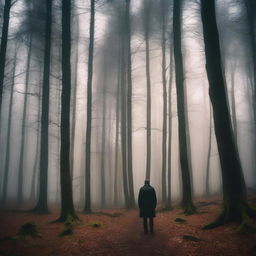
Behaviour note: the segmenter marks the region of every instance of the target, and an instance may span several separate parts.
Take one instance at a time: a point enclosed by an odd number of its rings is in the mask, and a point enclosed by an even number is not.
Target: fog
[[[3,193],[7,149],[9,144],[9,159],[7,193],[8,207],[32,207],[37,200],[39,192],[40,118],[42,92],[44,40],[44,1],[23,1],[16,2],[11,11],[0,127],[0,177],[1,193]],[[123,28],[125,1],[114,0],[110,1],[97,0],[95,10],[94,66],[92,90],[91,179],[91,192],[92,208],[124,206],[122,161],[121,114],[122,99],[120,89],[120,82],[122,78],[120,67],[120,57],[122,38],[126,32]],[[151,168],[150,183],[155,189],[160,203],[162,199],[162,148],[163,126],[162,35],[160,0],[152,1],[148,10],[150,19],[145,18],[144,4],[151,1],[131,1],[130,17],[131,39],[132,106],[132,167],[135,198],[137,200],[139,188],[143,185],[146,175],[147,135],[147,86],[146,69],[145,20],[149,23],[149,40],[151,95]],[[191,155],[193,190],[193,198],[206,196],[207,172],[207,160],[210,136],[211,144],[209,166],[209,195],[222,194],[221,170],[213,120],[210,128],[211,106],[208,92],[209,88],[205,65],[205,57],[199,1],[188,0],[183,2],[182,27],[182,47],[185,81],[185,90],[187,110],[187,121],[190,141],[188,145]],[[256,186],[255,153],[255,124],[253,108],[254,103],[253,59],[244,1],[219,0],[216,7],[221,46],[222,63],[235,139],[237,144],[247,187],[252,188]],[[77,0],[72,2],[71,43],[71,89],[70,134],[71,142],[70,157],[74,202],[76,208],[81,209],[84,205],[85,155],[87,116],[87,90],[90,13],[90,2]],[[50,74],[48,199],[51,205],[60,203],[60,139],[62,78],[61,69],[61,22],[60,1],[53,1],[52,44]],[[173,57],[172,1],[168,1],[166,24],[166,75],[167,87],[172,83],[172,91],[167,90],[167,94],[171,99],[171,110],[167,107],[167,117],[172,117],[172,127],[167,129],[167,138],[172,137],[171,152],[171,197],[173,202],[179,202],[182,196],[179,151],[177,102]],[[18,185],[19,175],[22,176],[22,195],[19,195]],[[13,76],[15,52],[17,52],[14,81]],[[10,100],[12,87],[14,88],[12,106]],[[22,205],[17,202],[18,196],[22,196]],[[103,195],[107,201],[105,206],[102,200]],[[11,106],[11,130],[9,110]],[[10,141],[8,142],[8,130],[10,130]],[[24,169],[21,175],[20,172],[21,164]],[[27,55],[31,54],[29,65]],[[22,146],[25,152],[21,158]],[[27,97],[27,107],[23,105]],[[25,132],[22,136],[22,126]],[[26,80],[28,88],[26,92]]]

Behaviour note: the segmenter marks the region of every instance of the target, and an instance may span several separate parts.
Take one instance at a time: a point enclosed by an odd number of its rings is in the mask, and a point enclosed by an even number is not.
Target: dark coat
[[[153,187],[149,185],[144,185],[144,186],[140,188],[138,200],[138,204],[140,209],[140,217],[155,217],[155,210],[157,202],[156,195],[155,191]]]

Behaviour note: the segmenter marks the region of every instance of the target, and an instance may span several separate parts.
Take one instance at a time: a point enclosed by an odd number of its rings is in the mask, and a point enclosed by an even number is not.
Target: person
[[[155,209],[157,204],[157,200],[155,190],[151,185],[150,187],[150,182],[149,180],[145,180],[145,184],[144,186],[140,188],[138,199],[138,204],[140,211],[140,217],[143,218],[144,233],[147,234],[148,232],[148,220],[149,218],[149,222],[150,232],[153,233],[154,231],[154,222],[153,218],[155,217]]]

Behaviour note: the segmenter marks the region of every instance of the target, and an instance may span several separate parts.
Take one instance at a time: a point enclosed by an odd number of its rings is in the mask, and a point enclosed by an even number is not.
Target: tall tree
[[[143,19],[144,25],[144,35],[146,47],[146,70],[147,90],[147,116],[146,137],[147,145],[146,149],[147,151],[146,162],[146,179],[150,179],[151,167],[151,87],[150,66],[150,56],[149,43],[150,23],[151,5],[152,1],[150,0],[144,0],[144,21]]]
[[[256,34],[255,30],[256,18],[256,2],[252,0],[244,0],[245,8],[247,16],[249,32],[250,43],[251,47],[252,58],[253,72],[253,87],[252,89],[253,93],[252,98],[253,96],[253,104],[254,118],[254,122],[256,122]]]
[[[167,166],[167,192],[166,207],[167,209],[171,209],[172,205],[171,204],[171,173],[172,153],[172,92],[173,72],[173,60],[172,41],[172,35],[171,33],[170,40],[170,58],[169,77],[169,86],[168,105],[169,112],[168,117],[168,130],[169,128],[168,141]]]
[[[127,49],[126,47],[127,55],[127,108],[127,169],[128,173],[129,195],[129,201],[130,207],[134,207],[135,205],[134,187],[133,182],[133,168],[132,135],[132,91],[133,87],[132,82],[132,72],[131,51],[131,39],[130,18],[130,0],[126,0],[125,17],[125,30]]]
[[[206,226],[205,228],[213,228],[232,221],[238,221],[242,223],[240,228],[248,227],[250,224],[248,217],[256,217],[256,212],[248,205],[246,197],[246,188],[241,164],[236,143],[235,143],[231,119],[229,112],[228,102],[226,92],[224,77],[221,64],[221,53],[220,48],[219,35],[216,21],[215,4],[214,0],[205,1],[201,0],[201,15],[203,26],[203,31],[205,48],[206,64],[206,68],[209,84],[209,93],[213,109],[214,126],[221,165],[223,190],[223,208],[221,213],[217,219],[212,223]]]
[[[106,160],[105,162],[106,156],[106,109],[106,87],[107,71],[106,60],[106,56],[104,56],[103,79],[102,98],[102,124],[101,143],[101,207],[105,207],[106,205],[106,180],[105,182],[106,177],[105,173],[106,169]]]
[[[26,122],[27,118],[28,102],[29,90],[30,72],[31,58],[32,50],[33,34],[29,34],[29,41],[27,59],[26,67],[25,84],[24,100],[23,107],[22,121],[21,134],[21,145],[19,161],[18,174],[18,183],[17,196],[17,200],[19,205],[22,203],[23,199],[23,188],[24,184],[23,183],[25,155],[26,134]]]
[[[189,166],[188,153],[188,149],[186,131],[185,101],[184,84],[184,78],[183,61],[181,39],[181,9],[182,1],[178,0],[174,0],[173,15],[173,35],[174,45],[173,43],[174,51],[175,68],[176,80],[177,102],[178,118],[179,144],[179,153],[181,169],[182,179],[182,204],[185,214],[192,214],[196,212],[196,210],[192,199],[191,182]]]
[[[76,128],[76,124],[77,104],[77,97],[78,77],[78,70],[79,52],[79,48],[77,43],[76,47],[75,52],[75,60],[74,79],[74,86],[72,106],[72,121],[71,140],[71,155],[70,159],[71,169],[71,178],[73,182],[74,170],[74,164],[75,152],[75,148]],[[77,18],[75,19],[76,29],[76,33],[79,35],[79,19]],[[79,37],[78,35],[77,41],[78,42],[79,41]]]
[[[209,129],[209,140],[208,140],[209,142],[207,156],[206,174],[206,182],[205,180],[206,188],[205,190],[206,192],[207,197],[210,193],[210,162],[211,155],[212,143],[212,110],[211,103],[209,108],[210,112],[210,115],[209,120],[210,118]]]
[[[76,219],[78,218],[75,213],[73,202],[72,183],[71,179],[70,166],[70,105],[71,83],[71,67],[70,63],[71,49],[71,33],[70,29],[71,11],[71,0],[63,0],[62,3],[62,83],[61,106],[61,139],[60,162],[60,170],[61,192],[61,212],[58,221],[65,221],[69,217]]]
[[[49,213],[47,202],[48,173],[48,141],[49,119],[49,103],[50,81],[50,71],[51,49],[51,41],[52,19],[52,0],[46,0],[45,5],[46,11],[45,22],[46,20],[45,27],[45,35],[44,58],[44,69],[43,73],[42,96],[42,103],[41,110],[42,108],[41,119],[41,126],[40,133],[41,131],[40,146],[40,155],[39,188],[39,198],[36,206],[33,210],[39,213]]]
[[[123,187],[125,204],[126,208],[129,208],[129,190],[128,186],[127,165],[127,99],[126,95],[127,91],[126,76],[126,65],[127,65],[125,57],[125,48],[126,48],[124,32],[124,26],[121,26],[120,31],[121,36],[120,63],[120,82],[121,100],[122,104],[121,105],[121,143],[122,161],[123,183]],[[122,19],[122,11],[120,15]],[[121,24],[124,25],[125,21]]]
[[[167,199],[167,195],[166,180],[167,182],[166,173],[167,151],[167,142],[166,144],[167,138],[167,91],[166,70],[166,21],[167,17],[166,13],[167,3],[165,0],[161,0],[161,27],[162,25],[161,32],[161,38],[162,60],[162,73],[163,95],[163,113],[162,144],[162,198],[164,206],[165,207],[166,207]]]
[[[5,207],[6,204],[7,194],[8,185],[9,175],[10,156],[11,152],[11,137],[12,123],[13,105],[14,89],[15,83],[15,79],[17,59],[17,47],[15,47],[14,59],[13,64],[13,69],[11,85],[10,97],[9,102],[8,121],[7,139],[6,143],[7,147],[6,149],[5,164],[4,171],[3,186],[3,190],[2,194],[1,203],[2,207]]]
[[[117,80],[116,99],[116,111],[115,109],[116,114],[115,133],[115,153],[114,172],[114,205],[117,205],[118,201],[118,176],[118,171],[119,155],[119,141],[120,135],[119,137],[120,127],[120,93],[121,75],[120,77],[121,69],[120,70],[121,62],[121,53],[120,55],[121,49],[121,45],[119,42],[118,56],[117,71],[118,69]]]
[[[2,98],[4,82],[5,71],[6,61],[6,54],[8,39],[9,22],[10,16],[10,12],[12,4],[12,0],[5,0],[3,18],[3,23],[1,40],[0,53],[0,112],[1,114],[2,104]]]
[[[92,90],[93,68],[93,59],[94,45],[95,13],[95,1],[91,0],[91,7],[90,28],[90,36],[89,49],[88,70],[87,91],[87,119],[86,138],[86,142],[85,163],[85,201],[84,212],[86,213],[90,213],[91,211],[91,156],[91,129],[92,123],[91,125],[92,119]]]

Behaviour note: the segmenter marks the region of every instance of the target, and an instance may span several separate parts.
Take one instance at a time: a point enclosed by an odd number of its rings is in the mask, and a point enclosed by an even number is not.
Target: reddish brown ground
[[[0,255],[18,256],[46,256],[91,255],[95,256],[100,255],[113,255],[128,256],[144,255],[151,256],[164,255],[187,256],[191,255],[218,256],[218,255],[231,256],[256,255],[256,234],[247,233],[241,234],[234,231],[238,224],[227,225],[211,230],[201,230],[202,226],[212,221],[219,213],[220,205],[212,204],[207,206],[203,206],[198,209],[203,212],[197,215],[187,216],[181,215],[181,209],[175,209],[169,212],[158,212],[155,221],[155,235],[143,235],[141,219],[138,218],[138,211],[134,210],[127,212],[121,209],[107,210],[103,212],[111,213],[116,212],[123,214],[118,217],[112,217],[101,214],[82,215],[78,214],[83,223],[75,227],[73,235],[62,237],[57,236],[63,229],[63,224],[58,223],[52,224],[49,222],[59,217],[57,212],[47,215],[40,216],[29,213],[0,213],[1,222],[0,237],[13,236],[18,232],[20,226],[27,222],[35,222],[38,228],[41,238],[30,238],[14,240],[0,239]],[[196,242],[183,240],[183,235],[192,235],[203,240]],[[177,217],[186,219],[188,223],[182,224],[178,224],[174,221]],[[101,227],[93,227],[89,225],[93,223],[100,223]]]

